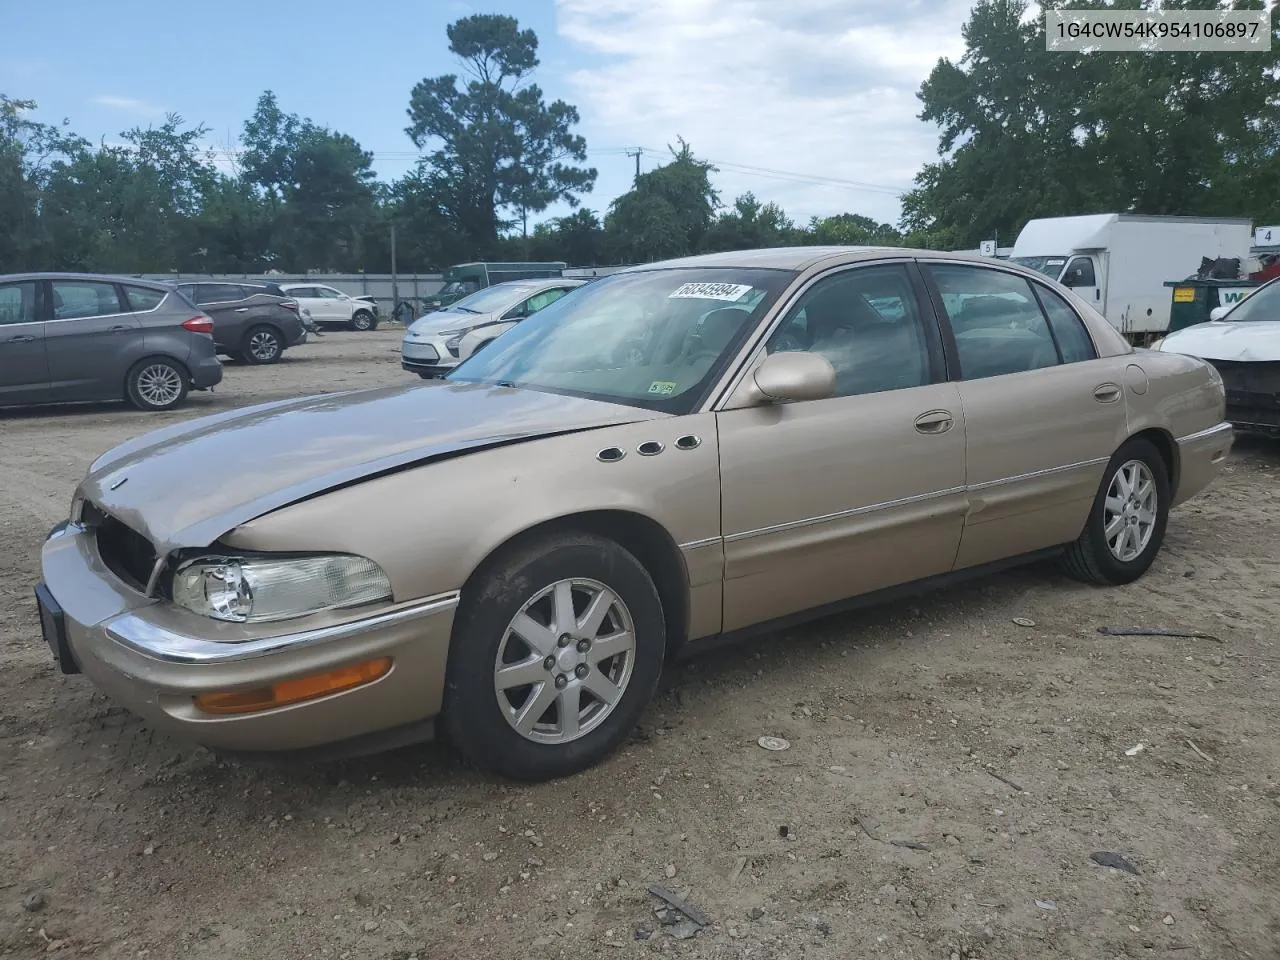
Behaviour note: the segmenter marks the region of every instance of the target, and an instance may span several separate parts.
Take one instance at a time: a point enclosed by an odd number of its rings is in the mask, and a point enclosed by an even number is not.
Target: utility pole
[[[638,187],[638,180],[641,173],[641,162],[640,158],[643,153],[643,148],[638,146],[633,154],[631,151],[624,151],[627,156],[634,156],[636,162],[635,183]]]
[[[397,310],[399,305],[397,260],[396,247],[396,227],[393,220],[390,226],[390,239],[392,302],[390,316],[393,320],[398,318]]]

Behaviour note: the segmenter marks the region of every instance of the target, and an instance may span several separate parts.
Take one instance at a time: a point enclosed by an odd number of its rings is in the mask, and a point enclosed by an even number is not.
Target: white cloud
[[[908,188],[919,167],[936,156],[937,131],[918,119],[917,90],[939,57],[957,58],[964,52],[960,30],[973,0],[573,0],[557,0],[558,33],[589,55],[591,63],[568,74],[592,144],[662,146],[683,135],[698,155],[713,160],[858,183],[805,183],[723,167],[714,180],[726,201],[746,190],[781,203],[796,219],[852,211],[895,223],[901,210],[895,192]]]
[[[106,94],[93,96],[90,102],[95,105],[141,116],[162,116],[165,112],[164,108],[146,101],[128,97]]]

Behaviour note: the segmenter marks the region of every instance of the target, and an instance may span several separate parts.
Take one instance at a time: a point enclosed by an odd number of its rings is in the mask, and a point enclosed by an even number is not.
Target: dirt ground
[[[1088,589],[1041,565],[759,640],[671,669],[637,736],[602,766],[563,782],[524,787],[478,775],[436,744],[329,766],[237,764],[155,734],[76,678],[58,675],[40,638],[32,596],[42,535],[66,515],[73,486],[96,454],[163,423],[269,398],[401,382],[395,327],[368,334],[336,333],[292,351],[274,368],[227,367],[224,384],[173,414],[152,417],[115,406],[0,415],[0,955],[244,958],[731,957],[776,958],[1280,958],[1280,499],[1280,444],[1241,438],[1220,482],[1171,517],[1165,550],[1146,579],[1122,590]],[[651,883],[663,883],[713,920],[689,940],[655,917]],[[1100,636],[1099,626],[1169,628],[1213,634],[1215,640]],[[1120,854],[1137,874],[1095,864],[1095,852]],[[791,749],[770,753],[756,744],[762,734],[787,738]]]

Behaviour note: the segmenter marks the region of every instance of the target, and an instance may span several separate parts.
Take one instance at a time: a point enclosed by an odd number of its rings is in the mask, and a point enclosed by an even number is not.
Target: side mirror
[[[1212,309],[1209,315],[1209,319],[1212,321],[1218,321],[1224,318],[1231,308],[1224,306],[1219,306]]]
[[[835,370],[827,359],[818,354],[810,352],[782,352],[769,355],[753,374],[754,385],[765,400],[773,402],[788,402],[824,399],[833,396],[835,389]]]

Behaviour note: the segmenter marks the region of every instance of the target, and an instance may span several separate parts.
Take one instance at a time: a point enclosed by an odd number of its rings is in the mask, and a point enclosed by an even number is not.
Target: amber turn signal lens
[[[392,658],[381,658],[339,668],[329,672],[282,681],[271,686],[231,692],[213,692],[194,697],[195,706],[205,713],[222,715],[254,712],[283,706],[354,688],[375,681],[390,671]]]

